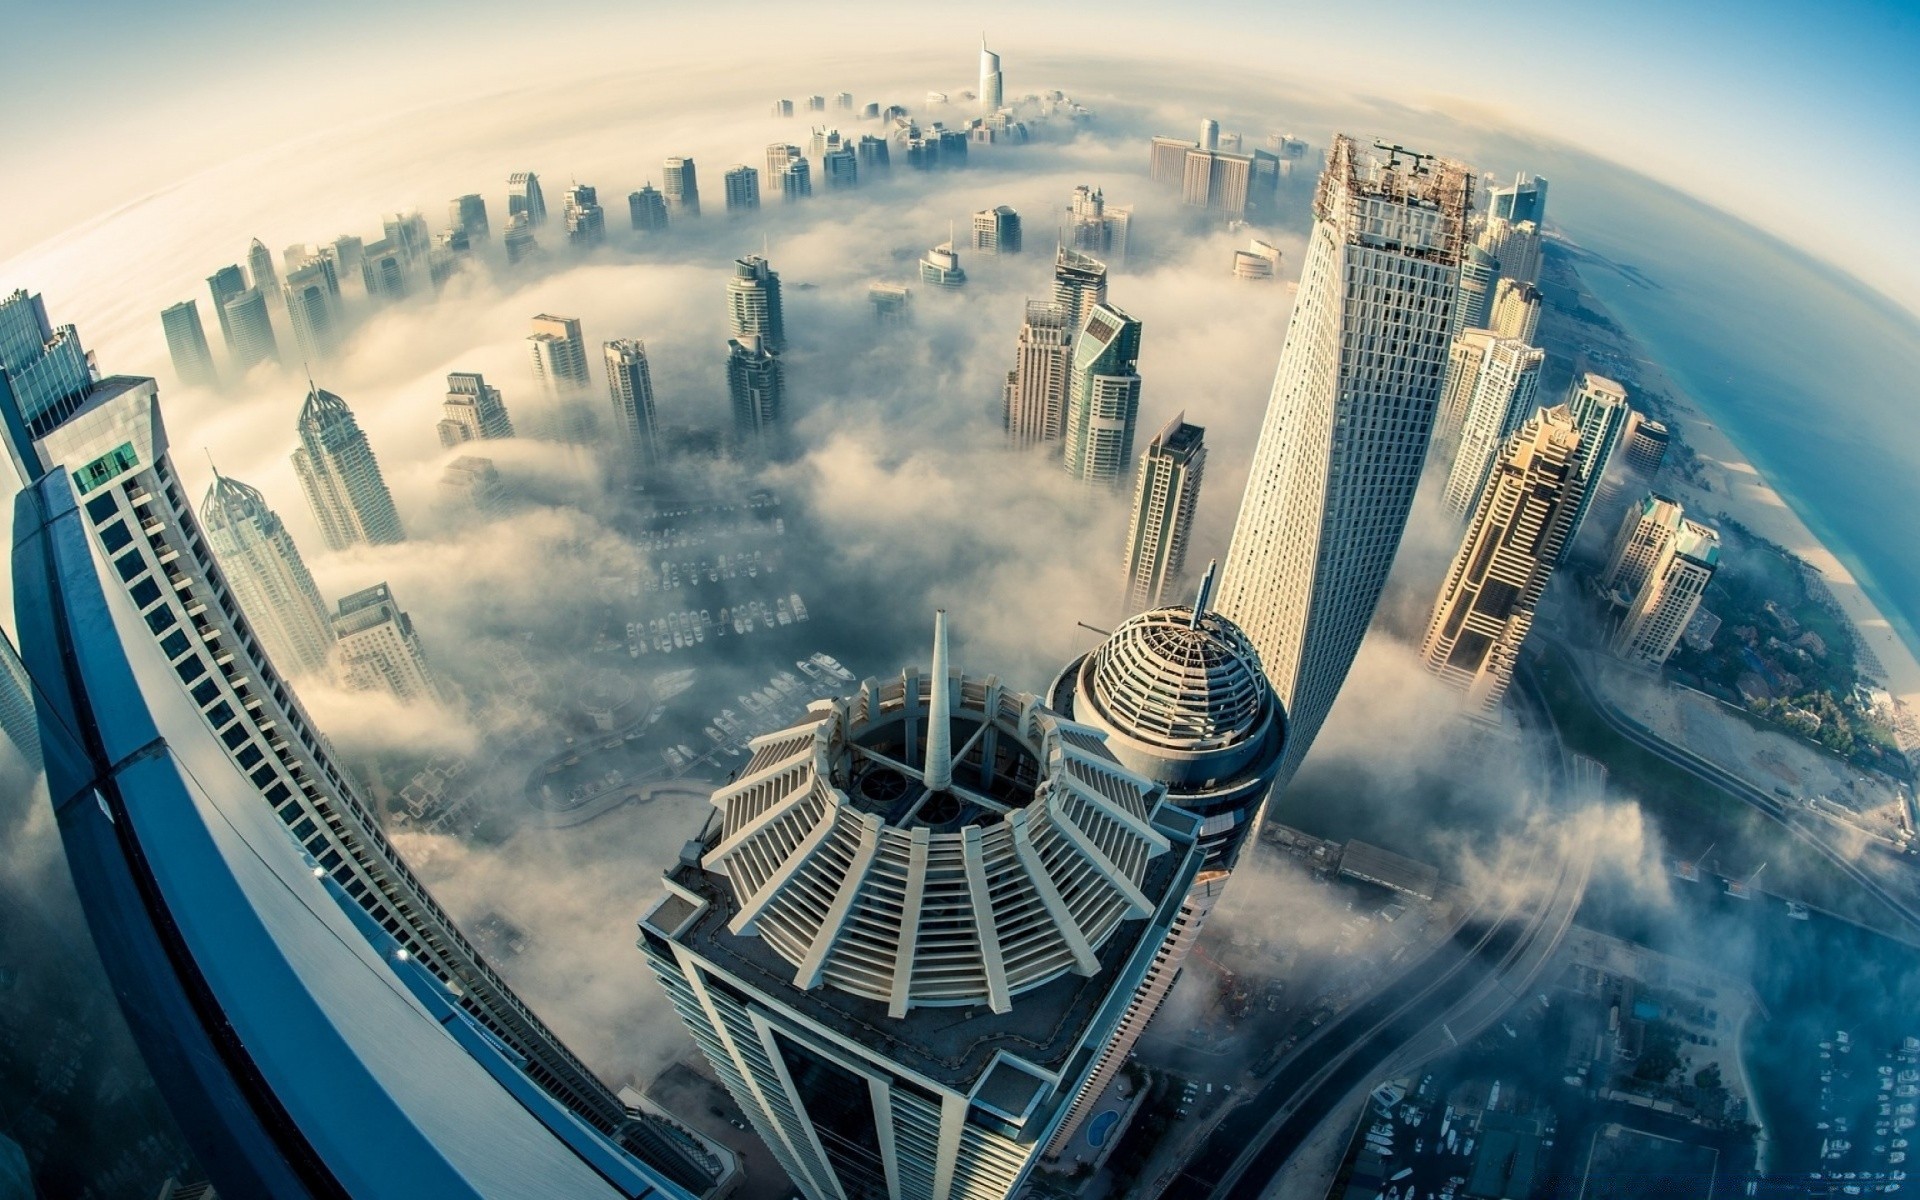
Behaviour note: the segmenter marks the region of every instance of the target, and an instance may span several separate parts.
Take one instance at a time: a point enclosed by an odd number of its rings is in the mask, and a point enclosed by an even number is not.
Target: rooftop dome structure
[[[911,668],[885,683],[867,680],[854,697],[816,702],[801,723],[757,739],[741,777],[712,796],[720,826],[700,857],[701,868],[727,877],[738,904],[729,931],[757,937],[795,969],[793,984],[805,990],[823,985],[884,1004],[895,1018],[915,1007],[987,1004],[994,1012],[1009,1012],[1012,998],[1072,971],[1089,977],[1099,971],[1098,953],[1123,922],[1152,913],[1155,904],[1143,890],[1149,861],[1170,848],[1152,820],[1164,792],[1117,762],[1098,730],[1061,718],[1032,695],[1005,691],[995,677],[973,678],[947,668],[945,618],[937,618],[933,670],[926,676]]]

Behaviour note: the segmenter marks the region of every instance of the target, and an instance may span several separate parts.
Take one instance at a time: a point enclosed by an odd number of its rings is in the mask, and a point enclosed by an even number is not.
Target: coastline
[[[1660,481],[1690,512],[1737,521],[1755,534],[1781,546],[1817,570],[1860,643],[1877,661],[1878,668],[1862,654],[1861,673],[1877,676],[1903,710],[1903,749],[1911,750],[1911,715],[1920,709],[1920,655],[1903,638],[1845,563],[1831,550],[1688,391],[1679,385],[1658,361],[1648,357],[1638,333],[1591,289],[1580,268],[1589,264],[1611,269],[1608,261],[1561,235],[1556,240],[1569,251],[1573,269],[1568,272],[1583,306],[1605,316],[1620,332],[1621,356],[1631,362],[1639,374],[1637,391],[1659,395],[1664,412],[1657,414],[1677,426],[1674,441],[1688,448],[1698,461],[1706,487],[1699,487],[1668,471]],[[1621,277],[1631,286],[1646,286],[1625,275]]]

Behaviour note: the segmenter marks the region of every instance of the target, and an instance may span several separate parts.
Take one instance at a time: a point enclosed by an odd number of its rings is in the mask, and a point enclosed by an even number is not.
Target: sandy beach
[[[1646,357],[1631,331],[1622,324],[1623,338],[1610,338],[1599,330],[1583,327],[1583,332],[1613,344],[1621,356],[1634,362],[1641,388],[1660,395],[1664,412],[1658,414],[1675,426],[1677,436],[1699,459],[1702,487],[1688,482],[1672,471],[1664,472],[1659,483],[1692,514],[1732,519],[1758,535],[1789,550],[1819,571],[1836,601],[1877,663],[1862,660],[1862,672],[1875,675],[1904,708],[1906,738],[1914,739],[1913,713],[1920,712],[1920,657],[1903,640],[1846,566],[1816,535],[1722,430],[1655,360]],[[1578,289],[1582,306],[1620,320],[1584,283],[1577,270],[1565,273],[1565,281]],[[1607,269],[1603,261],[1564,242],[1582,270]],[[1911,753],[1919,743],[1908,741],[1902,746]]]

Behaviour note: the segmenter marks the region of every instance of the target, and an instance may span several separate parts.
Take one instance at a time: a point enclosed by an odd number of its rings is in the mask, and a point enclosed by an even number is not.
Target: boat
[[[808,620],[808,613],[798,593],[791,593],[789,597],[790,606],[795,620],[801,622]]]

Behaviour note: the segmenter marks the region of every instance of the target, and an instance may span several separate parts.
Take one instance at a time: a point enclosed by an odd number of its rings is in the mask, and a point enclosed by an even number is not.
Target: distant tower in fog
[[[275,360],[279,355],[278,347],[264,294],[257,288],[246,288],[228,298],[222,310],[229,333],[229,347],[237,369],[241,372],[260,362]]]
[[[536,175],[531,172],[516,172],[509,176],[508,215],[509,219],[516,215],[525,215],[529,226],[537,227],[547,220],[547,211],[542,191]]]
[[[695,162],[691,157],[674,156],[666,159],[664,163],[662,192],[668,210],[674,216],[697,217],[701,214]]]
[[[265,295],[271,294],[278,288],[279,280],[271,253],[259,238],[252,240],[247,259],[251,285]]]
[[[668,227],[669,218],[663,194],[649,183],[628,195],[632,228],[636,231],[650,233],[662,230]]]
[[[749,212],[759,209],[760,204],[760,182],[758,170],[749,166],[738,163],[723,174],[723,184],[726,211],[730,214]]]
[[[201,507],[201,520],[211,546],[244,615],[257,632],[270,659],[288,675],[315,674],[326,670],[334,639],[326,607],[291,536],[258,489],[217,473]]]
[[[783,403],[783,383],[780,359],[756,335],[729,340],[727,374],[736,445],[744,453],[764,452],[774,440],[781,420]]]
[[[603,351],[610,398],[617,426],[633,473],[643,476],[656,465],[658,457],[654,394],[644,342],[636,339],[619,339],[604,344]]]
[[[1003,106],[1003,83],[1000,56],[988,49],[983,34],[980,61],[979,102],[982,116],[992,116]]]
[[[513,437],[514,430],[499,389],[488,384],[480,373],[457,372],[448,374],[442,419],[436,428],[443,448],[452,448],[470,441]]]
[[[212,386],[218,379],[195,300],[190,299],[170,306],[162,312],[163,330],[175,370],[182,383],[192,386]]]
[[[727,282],[729,330],[732,337],[758,336],[769,351],[780,352],[786,348],[780,279],[766,259],[758,255],[749,255],[736,260],[734,274]]]
[[[1063,436],[1063,467],[1082,483],[1114,485],[1123,480],[1131,465],[1141,388],[1137,366],[1142,324],[1110,304],[1099,304],[1086,315],[1084,326],[1075,340]]]
[[[1057,250],[1053,286],[1053,301],[1062,310],[1070,336],[1078,334],[1089,311],[1106,301],[1108,272],[1105,263],[1090,255],[1062,247]]]
[[[304,361],[311,363],[325,360],[338,349],[346,334],[344,317],[332,260],[322,257],[311,260],[287,275],[283,290],[285,302],[297,345]]]
[[[1488,217],[1516,223],[1526,221],[1539,225],[1543,224],[1549,183],[1546,179],[1523,172],[1516,175],[1514,184],[1488,188]]]
[[[1030,446],[1059,440],[1063,433],[1073,337],[1067,313],[1059,304],[1029,300],[1018,337],[1015,368],[1008,373],[1003,392],[1003,418],[1009,442],[1016,446]]]
[[[369,442],[348,406],[339,396],[311,385],[296,426],[300,445],[292,456],[296,474],[329,548],[338,551],[359,544],[393,544],[406,538],[395,506]]]
[[[455,198],[449,205],[450,225],[465,234],[470,246],[476,247],[490,237],[490,231],[484,198],[478,194],[468,194]]]
[[[331,621],[336,636],[335,659],[341,681],[351,689],[365,691],[384,690],[404,702],[438,699],[439,692],[409,615],[399,608],[386,582],[341,598]]]
[[[597,203],[597,188],[576,183],[564,194],[563,213],[569,245],[576,250],[587,250],[603,244],[605,237],[604,209]]]
[[[1181,578],[1205,465],[1204,428],[1186,423],[1181,412],[1159,431],[1140,459],[1126,548],[1124,569],[1125,587],[1124,612],[1129,615],[1160,607],[1166,600],[1168,588]]]
[[[995,255],[1020,253],[1022,240],[1019,214],[1009,206],[1001,205],[995,208],[974,212],[972,219],[972,250]]]
[[[580,319],[541,313],[532,320],[532,332],[528,339],[536,378],[550,399],[563,399],[591,389],[591,383]]]

